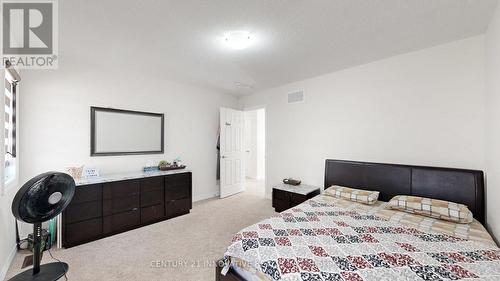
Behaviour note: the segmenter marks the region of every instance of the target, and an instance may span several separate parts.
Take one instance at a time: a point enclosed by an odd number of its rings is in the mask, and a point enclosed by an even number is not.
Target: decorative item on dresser
[[[192,206],[192,173],[183,169],[174,171],[162,171],[119,176],[103,177],[77,181],[77,186],[73,200],[62,215],[62,246],[67,248],[157,222],[189,213]]]
[[[281,212],[300,204],[309,199],[319,194],[321,189],[320,187],[301,184],[296,186],[292,186],[285,184],[280,184],[274,187],[273,186],[272,199],[272,205],[275,209],[276,212]]]
[[[299,180],[291,178],[285,178],[287,179],[283,179],[283,183],[286,184],[290,185],[297,186],[301,184],[301,180]]]

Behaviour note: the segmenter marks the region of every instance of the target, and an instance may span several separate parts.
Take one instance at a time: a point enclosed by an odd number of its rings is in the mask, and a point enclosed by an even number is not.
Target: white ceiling
[[[60,10],[60,64],[64,66],[65,60],[83,64],[98,60],[104,63],[111,70],[126,67],[143,67],[166,79],[210,88],[238,95],[245,94],[392,56],[484,33],[497,1],[493,0],[212,0],[106,0],[59,0]],[[237,51],[224,48],[219,39],[226,32],[234,30],[247,30],[253,33],[257,40],[256,44],[249,49]],[[237,87],[237,83],[252,85],[252,89]]]

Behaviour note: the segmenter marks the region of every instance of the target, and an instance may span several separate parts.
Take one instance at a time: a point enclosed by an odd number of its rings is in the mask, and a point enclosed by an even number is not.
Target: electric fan
[[[56,280],[62,277],[68,270],[68,264],[61,262],[56,262],[40,265],[40,250],[41,241],[42,223],[55,217],[65,209],[73,197],[75,190],[75,183],[72,177],[67,174],[58,172],[48,172],[39,175],[26,182],[19,190],[14,198],[12,205],[12,212],[16,218],[27,223],[34,224],[33,259],[33,268],[17,275],[10,279],[11,281],[32,280]]]

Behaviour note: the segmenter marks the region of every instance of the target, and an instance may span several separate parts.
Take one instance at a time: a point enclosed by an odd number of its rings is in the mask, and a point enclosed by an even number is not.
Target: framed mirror
[[[91,156],[103,156],[141,154],[159,154],[164,152],[164,114],[98,107],[91,107]]]

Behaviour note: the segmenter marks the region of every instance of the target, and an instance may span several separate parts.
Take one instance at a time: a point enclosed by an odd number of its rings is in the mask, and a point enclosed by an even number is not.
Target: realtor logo
[[[1,43],[2,67],[7,59],[13,66],[18,68],[43,69],[52,69],[57,67],[57,4],[56,0],[46,0],[42,1],[1,1],[2,13]]]

